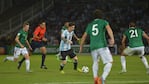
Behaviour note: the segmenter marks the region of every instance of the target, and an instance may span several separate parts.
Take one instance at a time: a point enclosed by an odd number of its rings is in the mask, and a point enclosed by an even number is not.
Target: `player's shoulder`
[[[62,33],[67,33],[68,32],[67,28],[65,31],[64,29]]]
[[[40,30],[41,29],[40,26],[38,26],[34,29],[36,30]]]
[[[143,29],[139,27],[137,27],[135,28],[142,31]]]

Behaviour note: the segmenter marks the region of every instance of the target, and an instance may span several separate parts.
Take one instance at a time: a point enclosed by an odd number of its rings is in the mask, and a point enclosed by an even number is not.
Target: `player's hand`
[[[33,50],[30,46],[29,49],[31,52]]]
[[[72,44],[74,43],[70,40],[67,40],[67,43]]]
[[[114,39],[109,39],[109,45],[110,47],[114,46],[114,41],[115,43]]]
[[[46,42],[47,40],[48,39],[44,37],[43,39],[42,37],[42,41]]]
[[[24,48],[24,46],[22,45],[19,47]]]

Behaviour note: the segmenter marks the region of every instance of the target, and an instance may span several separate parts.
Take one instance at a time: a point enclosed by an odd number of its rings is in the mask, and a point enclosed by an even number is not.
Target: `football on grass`
[[[89,72],[89,68],[87,66],[83,66],[82,68],[82,72],[87,73]]]

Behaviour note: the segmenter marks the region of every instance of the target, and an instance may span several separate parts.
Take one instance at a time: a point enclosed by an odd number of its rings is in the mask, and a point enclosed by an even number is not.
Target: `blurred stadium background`
[[[120,47],[122,34],[127,27],[128,29],[128,22],[132,20],[136,21],[137,25],[137,26],[142,27],[142,28],[145,32],[149,34],[149,0],[0,0],[0,50],[0,54],[12,54],[12,50],[15,43],[14,38],[19,29],[22,28],[22,23],[25,21],[29,21],[31,26],[30,28],[29,35],[29,39],[32,35],[32,33],[34,29],[38,24],[38,23],[41,19],[45,19],[47,23],[47,32],[46,36],[51,41],[47,43],[49,47],[48,49],[49,53],[56,53],[60,40],[60,31],[65,21],[73,21],[76,23],[76,27],[75,31],[77,35],[81,38],[82,35],[88,22],[92,19],[91,15],[94,9],[99,8],[103,10],[104,12],[105,19],[108,20],[114,32],[115,39],[116,43],[114,50],[112,49],[114,54],[118,54],[120,51]],[[74,48],[78,49],[78,42],[74,40],[74,44],[75,44]],[[149,52],[149,48],[147,47],[146,46],[146,50],[147,54]],[[87,49],[83,52],[89,52],[89,49],[87,45]],[[88,39],[85,45],[89,44],[89,40]],[[146,42],[145,43],[147,46]]]

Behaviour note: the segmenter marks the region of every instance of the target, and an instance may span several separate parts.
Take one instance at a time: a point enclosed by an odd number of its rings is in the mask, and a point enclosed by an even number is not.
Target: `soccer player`
[[[71,41],[74,34],[75,24],[73,22],[69,22],[68,28],[62,32],[61,37],[60,48],[61,56],[62,56],[61,60],[62,60],[60,64],[60,71],[63,75],[64,73],[63,69],[66,63],[67,63],[66,58],[67,55],[71,57],[69,58],[73,58],[74,62],[73,65],[74,63],[74,70],[77,70],[81,72],[81,70],[77,68],[78,63],[78,59],[76,55],[71,48],[71,45],[74,43]]]
[[[64,25],[61,30],[61,35],[63,32],[63,31],[67,30],[68,26],[69,26],[69,22],[65,22]],[[61,59],[61,55],[60,52],[55,56],[57,56],[57,60],[60,60]],[[75,38],[78,42],[80,40],[74,32],[73,37],[75,37]],[[66,61],[68,62],[72,62],[72,61],[67,55],[66,57]]]
[[[93,61],[93,65],[92,67],[94,80],[94,84],[104,84],[105,81],[111,70],[112,66],[113,59],[107,44],[107,43],[105,34],[107,30],[107,32],[110,38],[109,41],[109,43],[112,47],[114,44],[114,39],[113,32],[108,22],[107,21],[102,19],[102,11],[100,9],[96,9],[93,14],[94,18],[94,20],[90,23],[88,25],[85,31],[85,32],[82,37],[80,45],[80,51],[78,52],[82,52],[83,46],[84,43],[87,37],[88,34],[90,37],[90,45],[91,53]],[[99,58],[101,58],[103,62],[103,64],[105,64],[102,75],[100,78],[98,75],[98,64]]]
[[[31,51],[32,49],[27,39],[29,27],[29,23],[25,22],[23,25],[23,27],[17,34],[15,39],[16,43],[16,45],[14,49],[14,56],[12,57],[13,56],[9,57],[6,57],[4,61],[10,60],[11,61],[17,61],[19,57],[20,53],[21,54],[24,56],[26,67],[26,71],[29,72],[30,72],[30,59],[28,51],[26,47],[26,43]]]
[[[45,38],[46,28],[46,22],[42,20],[39,25],[40,26],[37,26],[35,30],[34,30],[32,42],[31,41],[31,46],[33,50],[30,52],[33,52],[36,48],[40,48],[40,50],[42,54],[42,59],[40,68],[43,69],[47,69],[46,65],[44,64],[46,57],[46,51],[47,53],[45,42],[47,42],[47,38]],[[25,59],[24,57],[22,60],[18,62],[18,68],[19,70],[22,64]]]
[[[130,22],[129,27],[124,33],[123,35],[122,42],[122,46],[124,50],[123,51],[121,54],[121,61],[122,69],[121,73],[126,72],[127,72],[126,65],[126,61],[125,56],[128,55],[134,55],[132,54],[137,53],[145,66],[147,70],[147,74],[149,74],[149,67],[146,57],[144,55],[144,46],[142,38],[143,36],[148,42],[149,44],[149,38],[147,34],[141,29],[135,26],[137,25],[133,22]],[[126,48],[125,44],[127,38],[128,40],[128,46],[126,49],[125,46]]]

